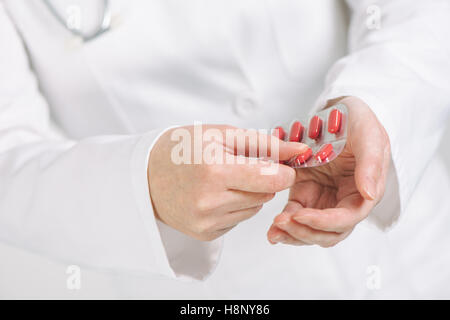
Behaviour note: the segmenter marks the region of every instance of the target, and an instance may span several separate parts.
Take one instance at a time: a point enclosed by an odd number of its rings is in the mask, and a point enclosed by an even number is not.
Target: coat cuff
[[[131,170],[134,192],[136,200],[143,224],[147,232],[154,256],[154,260],[156,264],[156,272],[172,278],[183,280],[203,280],[212,273],[218,262],[222,247],[222,239],[220,238],[210,242],[203,242],[190,237],[168,226],[157,219],[154,214],[147,175],[148,162],[151,151],[155,143],[162,134],[173,127],[153,132],[143,135],[136,145],[131,160]]]

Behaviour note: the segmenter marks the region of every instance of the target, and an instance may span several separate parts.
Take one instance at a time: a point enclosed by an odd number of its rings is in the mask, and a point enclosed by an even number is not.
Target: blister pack
[[[347,138],[347,128],[348,112],[347,107],[343,104],[338,104],[320,111],[308,119],[295,119],[288,125],[280,125],[272,129],[272,134],[285,141],[301,142],[309,146],[309,149],[303,153],[298,155],[284,163],[295,168],[307,168],[320,166],[328,163],[334,160],[343,150],[345,146]]]

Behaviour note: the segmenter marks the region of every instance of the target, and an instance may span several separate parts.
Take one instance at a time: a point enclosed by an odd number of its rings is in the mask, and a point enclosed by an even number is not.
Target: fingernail
[[[291,218],[298,222],[306,222],[308,221],[316,215],[313,213],[301,213],[303,214],[296,215]]]
[[[286,219],[281,221],[280,221],[275,224],[277,226],[282,228],[286,227],[289,222],[290,221]]]
[[[366,193],[372,201],[373,200],[376,198],[376,184],[374,180],[370,178],[369,177],[365,190]]]
[[[282,235],[278,235],[274,237],[271,241],[275,244],[277,244],[277,243],[285,241],[285,237]]]
[[[293,216],[293,219],[298,222],[303,222],[304,220],[304,216]]]

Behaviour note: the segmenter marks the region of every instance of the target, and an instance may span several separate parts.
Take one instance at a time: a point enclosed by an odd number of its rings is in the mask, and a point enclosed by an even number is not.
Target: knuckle
[[[214,206],[214,204],[211,199],[210,196],[207,195],[202,193],[203,194],[199,194],[194,201],[194,206],[197,212],[201,213],[210,211]]]
[[[197,211],[202,212],[208,211],[209,207],[208,200],[204,198],[202,198],[197,200],[195,206],[197,210]]]

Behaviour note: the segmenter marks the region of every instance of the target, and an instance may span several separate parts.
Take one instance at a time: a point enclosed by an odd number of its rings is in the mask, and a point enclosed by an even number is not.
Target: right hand
[[[292,142],[283,142],[272,136],[257,133],[257,139],[245,139],[245,150],[231,149],[227,142],[223,142],[220,146],[227,158],[234,158],[234,163],[219,163],[207,164],[203,161],[199,164],[176,164],[171,160],[172,148],[180,142],[171,140],[171,134],[176,128],[167,131],[159,138],[151,152],[148,167],[148,176],[150,192],[155,214],[158,219],[170,226],[194,238],[205,241],[209,241],[217,238],[225,233],[241,222],[255,215],[262,207],[264,203],[272,199],[276,192],[289,188],[294,184],[296,175],[295,170],[282,164],[271,175],[262,175],[262,170],[270,165],[269,161],[258,160],[251,163],[247,157],[249,150],[254,150],[263,146],[268,146],[268,154],[273,158],[274,152],[270,146],[275,146],[275,138],[279,144],[278,160],[287,160],[305,151],[306,146],[300,143]],[[237,130],[235,127],[204,125],[202,130],[213,129],[220,130],[225,138],[225,130]],[[191,137],[194,137],[194,126],[187,126],[182,128],[189,131]],[[237,162],[238,156],[246,162],[242,164]],[[203,142],[203,151],[209,143]],[[193,148],[190,154],[195,154]]]

